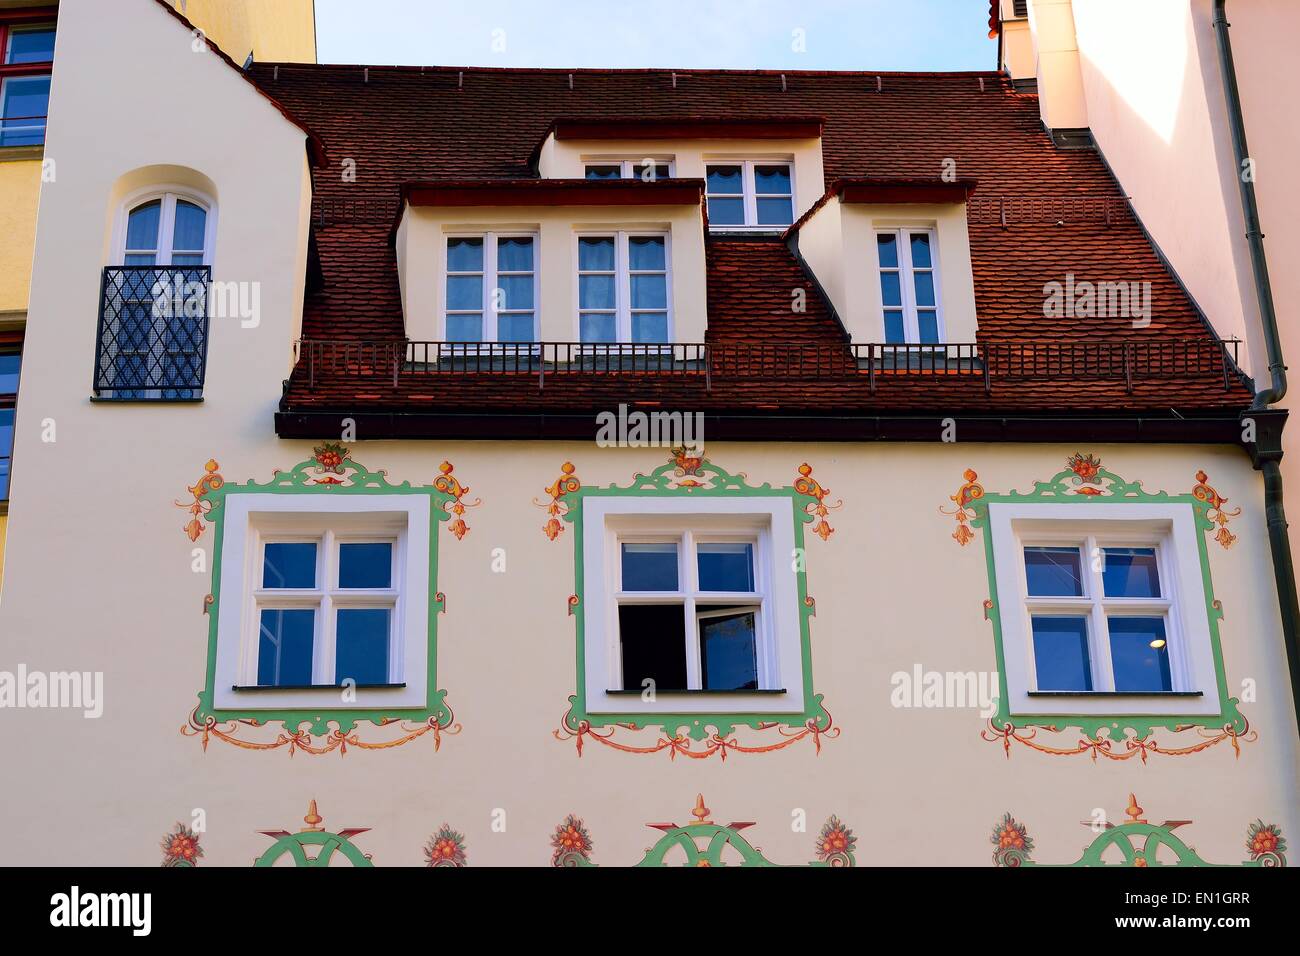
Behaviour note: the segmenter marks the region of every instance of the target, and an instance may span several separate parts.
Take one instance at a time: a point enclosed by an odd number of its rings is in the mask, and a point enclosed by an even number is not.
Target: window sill
[[[42,160],[44,155],[44,144],[33,145],[0,146],[0,162],[32,160]]]
[[[657,696],[671,695],[678,696],[711,695],[779,695],[789,693],[785,688],[773,689],[740,689],[732,690],[710,689],[662,689],[656,688],[653,693]],[[611,696],[641,696],[647,689],[610,689],[605,692]]]
[[[131,405],[200,404],[204,402],[204,397],[190,398],[117,398],[105,396],[92,396],[90,398],[90,403],[110,405],[112,404]]]
[[[1204,697],[1204,691],[1196,691],[1028,691],[1026,696],[1033,697],[1098,698],[1167,698]]]
[[[276,685],[232,685],[231,690],[235,692],[312,691],[310,690],[331,691],[347,689],[363,690],[386,689],[402,689],[407,687],[406,682],[392,683],[354,684],[350,685],[338,684]]]

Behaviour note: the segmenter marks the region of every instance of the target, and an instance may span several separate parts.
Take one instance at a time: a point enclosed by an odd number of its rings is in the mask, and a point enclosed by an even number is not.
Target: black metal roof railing
[[[475,376],[531,376],[541,391],[552,378],[580,376],[675,377],[712,388],[717,381],[789,378],[814,380],[851,379],[864,382],[873,395],[879,382],[901,376],[967,376],[981,381],[987,394],[1000,382],[1049,379],[1075,381],[1122,380],[1130,393],[1138,382],[1217,378],[1226,392],[1243,379],[1237,363],[1240,341],[1205,338],[1192,338],[919,344],[769,342],[679,343],[660,344],[551,342],[521,343],[464,343],[397,340],[301,340],[296,376],[305,376],[310,388],[323,381],[353,380],[358,383],[389,384],[396,389],[407,383]]]

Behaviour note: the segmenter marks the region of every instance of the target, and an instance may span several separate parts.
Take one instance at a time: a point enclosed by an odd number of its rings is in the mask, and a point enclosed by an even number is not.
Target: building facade
[[[84,68],[55,74],[46,155],[75,157],[40,204],[25,353],[30,373],[19,396],[14,501],[0,629],[11,697],[0,756],[29,787],[12,793],[13,814],[36,824],[89,816],[97,823],[63,846],[38,824],[12,834],[11,861],[125,864],[625,865],[660,862],[842,865],[1281,864],[1297,826],[1297,727],[1258,460],[1241,427],[1254,397],[1239,341],[1201,313],[1164,262],[1097,152],[1043,126],[1041,96],[1000,72],[935,74],[514,70],[240,63],[211,43],[195,50],[189,23],[164,3],[134,0],[106,22],[88,0],[61,0],[57,55]],[[120,136],[119,88],[138,90],[138,112],[169,117],[168,137]],[[1280,413],[1256,413],[1265,438],[1278,435]]]

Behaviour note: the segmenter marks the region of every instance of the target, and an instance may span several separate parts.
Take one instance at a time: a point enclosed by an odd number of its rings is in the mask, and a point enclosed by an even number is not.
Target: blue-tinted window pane
[[[193,254],[172,254],[171,264],[177,266],[190,266],[203,264],[203,256],[200,252]]]
[[[712,194],[741,194],[743,190],[743,176],[742,167],[738,165],[728,165],[724,166],[708,166],[707,171],[707,193]]]
[[[317,544],[309,543],[266,543],[264,550],[264,560],[262,588],[297,588],[310,589],[316,587]]]
[[[483,268],[483,238],[449,238],[448,243],[448,257],[447,272],[481,272]]]
[[[581,341],[585,343],[611,343],[616,341],[615,326],[616,322],[614,314],[585,314],[580,317],[580,333]]]
[[[386,608],[338,609],[337,621],[335,671],[335,684],[350,678],[358,684],[380,684],[389,682],[389,628],[390,610]]]
[[[902,344],[905,340],[905,334],[903,316],[902,311],[885,311],[885,340],[887,344]]]
[[[1033,596],[1083,596],[1083,587],[1080,551],[1076,548],[1056,547],[1026,547],[1024,553],[1028,595]]]
[[[895,272],[881,272],[882,302],[886,307],[896,307],[901,306],[901,289],[899,273]]]
[[[9,37],[7,58],[3,61],[10,64],[31,63],[44,63],[53,61],[55,42],[55,28],[51,26],[26,29],[19,28],[12,30]]]
[[[40,145],[44,139],[50,87],[50,76],[12,77],[0,81],[0,146]]]
[[[206,210],[192,203],[184,201],[177,201],[175,211],[175,219],[173,245],[173,250],[202,251],[205,247]],[[178,262],[173,258],[173,264],[188,264]]]
[[[744,225],[744,211],[743,200],[739,198],[724,198],[710,197],[707,202],[707,212],[710,225],[715,226]]]
[[[678,591],[678,546],[674,543],[623,543],[622,548],[622,591]]]
[[[650,310],[667,308],[666,275],[634,275],[630,277],[631,293],[631,307],[635,309]]]
[[[497,272],[533,272],[533,245],[534,241],[532,237],[511,237],[500,239],[498,243],[497,258]]]
[[[1155,550],[1151,548],[1104,548],[1103,579],[1104,594],[1108,597],[1127,597],[1136,598],[1159,597],[1161,593]]]
[[[16,394],[18,389],[21,361],[21,355],[17,353],[0,353],[0,394]]]
[[[754,170],[755,186],[756,195],[775,194],[787,195],[792,192],[791,187],[790,170],[788,166],[755,166]]]
[[[315,609],[262,609],[260,621],[258,660],[258,686],[312,685],[312,669]]]
[[[668,343],[668,325],[666,313],[651,313],[633,313],[631,317],[632,331],[632,339],[633,343],[650,344]]]
[[[724,591],[751,592],[755,591],[753,563],[753,545],[748,543],[701,543],[697,549],[699,588],[703,591]]]
[[[124,257],[124,265],[131,266],[152,266],[156,264],[156,254],[152,253],[146,254],[129,254]]]
[[[154,200],[135,208],[129,213],[127,229],[126,250],[157,250],[161,207],[160,201]],[[151,256],[148,263],[126,263],[129,264],[153,264]]]
[[[1038,691],[1092,691],[1092,685],[1087,636],[1087,619],[1080,617],[1048,616],[1033,616],[1032,627]]]
[[[392,543],[341,543],[339,550],[339,588],[391,588],[392,564]]]
[[[534,305],[534,278],[530,276],[498,276],[498,287],[502,293],[498,300],[498,306],[500,310],[532,309]]]
[[[1110,636],[1111,654],[1116,690],[1126,692],[1171,691],[1172,685],[1164,618],[1142,617],[1111,617],[1107,619]]]
[[[919,307],[935,306],[935,299],[933,277],[933,273],[927,272],[919,272],[914,274],[914,280],[916,303]]]
[[[447,281],[447,309],[452,310],[474,310],[481,309],[483,305],[482,291],[483,281],[482,276],[448,276]]]
[[[615,267],[615,242],[613,237],[585,237],[579,239],[579,267],[580,271],[613,272]]]
[[[788,198],[767,198],[759,197],[756,202],[757,221],[759,225],[775,225],[782,226],[791,224],[793,220],[792,209],[792,200]]]
[[[939,338],[936,312],[927,310],[919,310],[918,315],[918,329],[920,342],[926,344],[934,344],[939,342]]]
[[[752,611],[732,615],[699,618],[702,687],[707,690],[735,690],[758,689],[756,654],[755,616]]]
[[[910,242],[913,268],[931,268],[932,264],[931,256],[930,235],[923,233],[911,235]]]
[[[665,240],[661,237],[631,237],[628,244],[629,248],[629,266],[631,271],[662,271],[666,270],[665,247]]]
[[[613,164],[609,165],[587,165],[584,177],[588,180],[614,180],[622,178],[622,171],[621,164]]]
[[[498,315],[497,342],[530,342],[535,341],[534,313],[504,313]]]
[[[898,268],[898,254],[896,236],[892,234],[877,234],[879,265],[883,268]]]
[[[0,500],[6,500],[9,496],[9,487],[10,465],[12,450],[15,413],[13,409],[2,409],[0,413]]]
[[[603,275],[581,275],[579,279],[580,309],[615,309],[615,280],[613,276]]]
[[[447,341],[452,342],[483,342],[482,327],[482,314],[461,314],[447,316]]]

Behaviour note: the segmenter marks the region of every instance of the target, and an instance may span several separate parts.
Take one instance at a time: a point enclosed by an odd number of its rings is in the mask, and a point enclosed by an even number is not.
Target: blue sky
[[[994,70],[997,42],[987,39],[987,0],[593,0],[316,0],[319,58],[321,62],[412,65],[622,67],[913,70]]]

